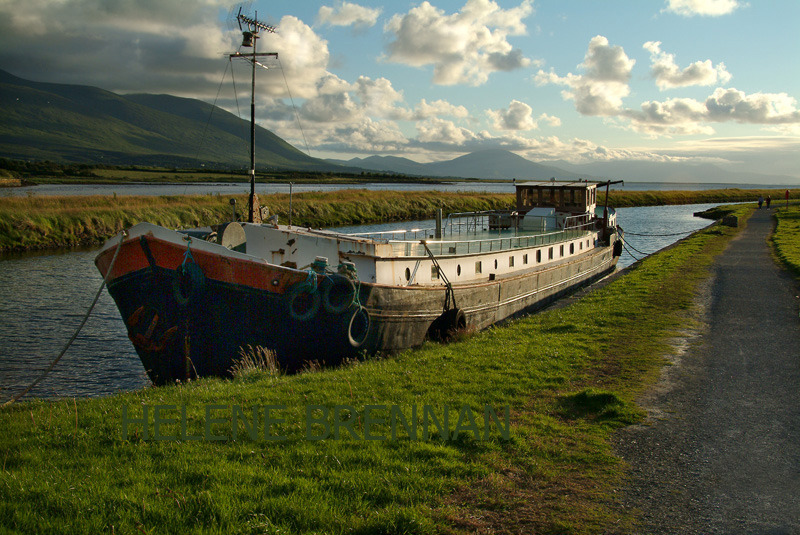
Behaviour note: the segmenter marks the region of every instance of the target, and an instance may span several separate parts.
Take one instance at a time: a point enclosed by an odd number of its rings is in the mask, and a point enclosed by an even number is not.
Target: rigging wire
[[[238,98],[238,94],[236,90],[235,76],[233,67],[231,67],[231,72],[233,89],[237,112],[237,117],[240,119],[240,126],[242,130],[242,136],[245,140],[247,137],[246,131],[244,129],[244,125],[241,121],[242,121],[240,108]],[[233,62],[231,58],[229,58],[229,62]]]
[[[283,67],[279,57],[278,58],[278,63],[281,71],[283,75],[284,80],[290,100],[291,101],[293,110],[294,110],[298,125],[302,135],[306,149],[306,153],[310,156],[310,152],[306,137],[300,121],[299,114],[294,102]]]
[[[228,68],[231,67],[229,58],[229,65],[226,66],[222,79],[219,84],[217,93],[210,109],[207,121],[206,121],[196,155],[195,160],[200,161],[200,155],[213,114],[217,102],[228,71]],[[188,192],[188,182],[184,190],[184,195]]]
[[[71,346],[86,323],[96,305],[99,298],[109,278],[122,246],[124,238],[128,233],[123,230],[120,235],[120,239],[113,257],[105,276],[91,304],[74,334],[73,334],[59,354],[50,364],[31,384],[20,393],[3,403],[1,407],[5,407],[10,405],[17,401],[32,389],[45,377],[49,374]]]
[[[223,84],[227,75],[228,69],[231,65],[230,64],[230,59],[228,66],[227,64],[221,81],[218,87],[218,90],[209,113],[208,118],[204,127],[203,133],[201,137],[201,143],[198,149],[197,154],[195,159],[199,161],[200,152],[202,148],[202,143],[204,142],[206,134],[212,118],[214,109],[216,108],[216,104],[219,98]]]

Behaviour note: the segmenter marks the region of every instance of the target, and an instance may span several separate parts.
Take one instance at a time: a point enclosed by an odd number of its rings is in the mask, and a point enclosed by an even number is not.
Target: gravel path
[[[757,210],[744,231],[715,262],[715,275],[707,290],[705,316],[706,327],[672,366],[668,367],[660,384],[643,400],[652,415],[648,424],[623,429],[617,436],[617,451],[632,468],[622,504],[637,511],[640,522],[636,532],[644,534],[680,533],[727,534],[800,534],[800,327],[797,284],[772,261],[766,241],[773,224],[768,210]]]

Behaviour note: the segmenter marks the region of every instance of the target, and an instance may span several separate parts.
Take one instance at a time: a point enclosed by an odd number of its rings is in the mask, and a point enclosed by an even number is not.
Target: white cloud
[[[444,120],[436,118],[433,118],[417,124],[417,140],[421,142],[434,142],[438,144],[461,146],[468,142],[480,138],[475,133],[466,128],[457,125],[451,121]]]
[[[744,5],[738,0],[667,0],[667,6],[664,11],[669,12],[688,17],[697,15],[704,16],[717,16],[726,15],[731,13]]]
[[[317,17],[318,22],[323,25],[340,26],[370,27],[375,25],[381,12],[380,8],[371,8],[344,1],[339,3],[336,7],[320,6]]]
[[[425,99],[421,99],[411,115],[405,118],[412,120],[424,120],[432,117],[447,116],[458,118],[465,118],[469,116],[468,110],[463,106],[457,106],[440,99],[429,103]]]
[[[329,77],[327,69],[330,58],[327,41],[316,34],[310,26],[293,16],[284,16],[279,23],[277,32],[273,34],[266,34],[259,45],[259,50],[278,52],[285,79],[280,75],[265,77],[259,87],[272,96],[285,96],[287,82],[294,97],[306,98],[316,96],[320,81]]]
[[[487,115],[491,120],[494,128],[499,130],[520,131],[525,131],[539,128],[539,121],[544,122],[551,126],[558,126],[562,123],[559,118],[544,113],[534,120],[533,113],[533,109],[527,104],[513,99],[507,109],[490,110],[486,110]]]
[[[395,39],[388,44],[387,60],[418,67],[429,65],[434,67],[433,83],[444,85],[465,84],[478,85],[485,83],[492,72],[513,70],[530,65],[531,61],[507,41],[507,36],[524,34],[526,29],[522,21],[533,12],[532,0],[525,0],[515,8],[504,10],[491,0],[468,0],[460,12],[448,15],[426,1],[403,15],[395,14],[385,26],[384,30],[392,34]]]
[[[570,88],[562,93],[564,98],[574,100],[578,111],[585,115],[607,116],[616,115],[622,108],[622,99],[630,93],[629,84],[635,60],[628,58],[621,46],[610,46],[607,38],[599,35],[591,39],[584,61],[579,67],[585,69],[585,75],[576,75],[569,73],[562,78],[553,72],[546,73],[540,70],[535,77],[537,84],[555,84],[564,85]]]
[[[705,105],[708,111],[708,119],[712,121],[734,121],[742,123],[764,124],[775,125],[800,123],[800,111],[797,106],[797,100],[784,93],[773,94],[769,93],[756,93],[749,95],[734,88],[727,89],[717,88],[711,96],[706,100]]]
[[[675,62],[675,55],[663,52],[660,48],[661,42],[648,41],[642,47],[650,52],[652,61],[651,72],[656,81],[657,86],[662,90],[673,88],[697,85],[706,86],[720,83],[724,84],[731,80],[731,74],[727,72],[724,63],[719,63],[715,68],[710,60],[698,61],[681,70]]]
[[[708,123],[734,122],[775,126],[785,126],[791,128],[800,124],[800,113],[795,99],[784,93],[777,94],[759,93],[748,95],[741,91],[734,89],[717,88],[703,103],[690,98],[670,99],[664,102],[650,101],[643,103],[641,112],[627,110],[623,115],[631,119],[631,126],[634,130],[652,135],[661,135],[712,134],[714,130]]]

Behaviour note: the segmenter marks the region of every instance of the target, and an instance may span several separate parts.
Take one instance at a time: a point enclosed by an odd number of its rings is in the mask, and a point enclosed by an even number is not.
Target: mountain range
[[[789,176],[731,172],[714,165],[679,162],[659,162],[630,160],[576,164],[561,160],[535,163],[509,151],[500,149],[491,149],[471,153],[451,160],[424,164],[400,157],[376,156],[346,160],[327,160],[333,163],[377,171],[392,172],[431,177],[464,177],[484,179],[495,179],[548,180],[552,178],[567,180],[585,179],[594,180],[618,179],[633,182],[698,183],[760,183],[778,185],[795,184],[797,179]]]
[[[0,69],[0,155],[10,158],[123,165],[130,164],[183,167],[205,165],[219,167],[241,167],[249,165],[249,123],[222,109],[198,100],[167,95],[137,94],[120,95],[94,87],[26,81]],[[280,169],[327,170],[332,166],[321,160],[309,157],[266,129],[256,127],[256,161],[263,166]]]
[[[164,167],[246,168],[249,164],[249,122],[213,105],[194,99],[152,94],[118,94],[94,87],[28,81],[0,69],[0,156],[16,159],[124,165],[146,165]],[[268,130],[256,126],[256,161],[258,170],[287,170],[354,173],[368,171],[411,176],[508,180],[591,179],[618,179],[640,182],[700,182],[790,184],[798,182],[793,177],[731,172],[713,165],[675,162],[626,161],[598,162],[577,165],[566,161],[533,162],[507,150],[494,149],[474,152],[447,161],[420,163],[403,157],[375,156],[345,160],[311,158]]]

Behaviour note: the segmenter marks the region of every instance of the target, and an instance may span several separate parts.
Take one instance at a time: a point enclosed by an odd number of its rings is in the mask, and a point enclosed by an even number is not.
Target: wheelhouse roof
[[[589,181],[580,180],[578,181],[542,181],[520,182],[516,182],[516,187],[530,187],[545,188],[560,187],[583,188],[595,187],[600,183]]]

